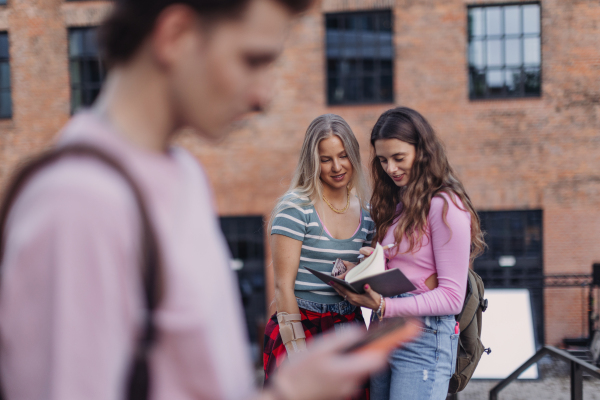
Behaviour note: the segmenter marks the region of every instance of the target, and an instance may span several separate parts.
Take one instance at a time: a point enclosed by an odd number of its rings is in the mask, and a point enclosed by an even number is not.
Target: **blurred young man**
[[[269,69],[282,50],[287,30],[294,15],[308,7],[309,0],[116,0],[114,11],[101,29],[101,48],[111,68],[99,99],[91,110],[76,114],[59,135],[57,146],[86,142],[119,159],[141,188],[157,235],[162,258],[164,296],[155,315],[159,336],[150,359],[151,399],[237,399],[257,397],[287,400],[313,400],[348,397],[371,372],[386,363],[382,355],[341,355],[338,350],[356,338],[357,334],[324,343],[280,371],[270,388],[261,394],[255,393],[239,303],[224,243],[211,202],[211,192],[201,167],[189,153],[168,143],[178,129],[189,125],[205,138],[219,138],[234,119],[250,111],[261,110],[268,102],[271,91]],[[119,174],[92,158],[70,157],[52,164],[35,175],[20,192],[7,221],[0,293],[0,368],[3,391],[8,399],[90,400],[123,399],[134,346],[140,333],[144,308],[139,267],[139,213],[130,188]]]

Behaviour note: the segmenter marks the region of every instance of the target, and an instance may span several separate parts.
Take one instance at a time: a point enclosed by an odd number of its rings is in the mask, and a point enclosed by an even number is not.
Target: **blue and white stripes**
[[[332,237],[325,231],[313,206],[306,203],[306,199],[302,199],[290,192],[281,202],[286,207],[277,214],[273,221],[271,234],[278,234],[302,241],[302,247],[297,276],[295,282],[295,295],[300,298],[324,304],[338,303],[343,300],[333,289],[310,273],[304,267],[308,267],[326,273],[332,273],[334,259],[338,258],[356,263],[360,248],[364,245],[370,245],[375,228],[374,224],[367,211],[363,210],[359,228],[351,238],[343,240],[339,240]]]

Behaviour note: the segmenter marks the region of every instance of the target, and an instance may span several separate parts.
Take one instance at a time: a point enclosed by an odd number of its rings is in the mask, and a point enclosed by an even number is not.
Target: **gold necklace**
[[[323,193],[323,196],[322,197],[325,203],[335,212],[339,214],[345,213],[348,209],[350,205],[350,190],[347,190],[347,202],[346,206],[342,209],[338,209],[334,208],[330,202],[327,199]]]

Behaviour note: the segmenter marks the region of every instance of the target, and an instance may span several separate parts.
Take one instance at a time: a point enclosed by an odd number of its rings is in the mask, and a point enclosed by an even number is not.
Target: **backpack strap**
[[[461,320],[464,313],[467,305],[471,298],[473,294],[473,285],[471,281],[471,276],[470,278],[471,273],[469,271],[467,278],[467,282],[466,289],[465,298],[463,302],[463,306],[460,313],[454,317],[456,321],[460,321]]]
[[[5,196],[0,207],[0,269],[5,249],[5,226],[11,207],[30,178],[45,167],[67,157],[82,157],[96,159],[118,173],[126,182],[133,192],[140,216],[141,226],[141,257],[140,261],[144,295],[145,314],[141,333],[136,343],[128,378],[127,395],[127,400],[145,400],[149,398],[150,386],[150,376],[148,362],[149,354],[158,337],[154,319],[154,313],[161,299],[161,292],[159,284],[161,280],[161,259],[156,235],[148,213],[148,209],[139,186],[124,167],[112,156],[94,146],[86,144],[72,144],[46,152],[24,165],[13,177],[11,182],[5,191]],[[0,394],[0,400],[4,397]]]

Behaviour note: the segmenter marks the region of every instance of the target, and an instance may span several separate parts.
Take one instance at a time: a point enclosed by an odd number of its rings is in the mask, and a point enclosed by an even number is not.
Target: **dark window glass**
[[[329,14],[325,16],[326,33],[327,81],[327,96],[328,104],[355,104],[393,102],[393,65],[392,20],[390,11],[377,11],[375,12],[362,12]]]
[[[536,3],[526,3],[501,6],[474,6],[468,8],[469,74],[469,90],[471,99],[541,96],[541,58],[540,5]]]
[[[232,264],[237,275],[246,319],[248,332],[253,352],[253,356],[256,362],[261,361],[260,346],[263,340],[266,310],[265,305],[265,284],[264,239],[263,220],[261,216],[246,216],[242,217],[220,217],[220,223],[233,260]]]
[[[8,34],[5,32],[0,32],[0,118],[11,118],[12,116],[11,80],[9,57],[9,47]]]
[[[537,339],[539,343],[543,343],[543,216],[542,210],[517,210],[513,211],[498,211],[478,212],[482,229],[485,233],[485,240],[488,246],[484,254],[477,258],[474,262],[474,269],[482,278],[486,288],[527,288],[530,292]]]
[[[542,211],[538,210],[527,210],[525,211],[505,211],[479,212],[482,228],[486,233],[486,240],[488,247],[485,253],[477,259],[496,259],[505,255],[509,255],[518,257],[535,256],[541,255],[542,241]]]
[[[0,5],[6,5],[7,4],[7,0],[0,0]]]
[[[72,113],[76,112],[79,108],[90,106],[96,98],[100,90],[104,78],[105,72],[102,64],[99,58],[96,37],[96,28],[91,27],[87,28],[75,28],[69,29],[69,65],[71,89],[71,109]]]

